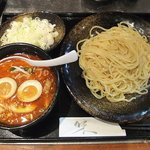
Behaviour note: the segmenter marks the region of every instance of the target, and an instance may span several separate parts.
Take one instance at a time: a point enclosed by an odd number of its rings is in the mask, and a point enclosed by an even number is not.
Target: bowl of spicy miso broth
[[[32,66],[27,62],[21,59],[12,58],[8,59],[2,59],[11,56],[21,56],[29,58],[35,60],[43,60],[50,59],[49,55],[41,49],[33,45],[28,44],[24,43],[13,43],[15,44],[10,44],[0,47],[0,128],[3,129],[13,130],[22,129],[30,127],[39,123],[50,114],[51,111],[55,104],[58,95],[59,85],[59,75],[57,69],[54,67],[38,67]]]

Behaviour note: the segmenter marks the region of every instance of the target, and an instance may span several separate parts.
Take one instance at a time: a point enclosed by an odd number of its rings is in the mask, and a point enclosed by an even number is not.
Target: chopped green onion
[[[24,70],[27,71],[29,70],[29,67],[25,67]]]
[[[13,71],[17,68],[12,67],[8,70],[11,71]]]
[[[34,72],[33,68],[26,67],[23,69],[29,73],[34,73]]]

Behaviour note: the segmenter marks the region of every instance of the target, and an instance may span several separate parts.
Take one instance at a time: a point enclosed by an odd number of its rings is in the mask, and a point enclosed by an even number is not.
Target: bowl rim
[[[28,128],[36,124],[40,123],[44,118],[48,116],[48,115],[52,110],[55,105],[55,104],[57,100],[58,95],[60,86],[60,78],[58,69],[55,67],[50,67],[52,68],[56,78],[56,90],[51,103],[50,104],[47,108],[40,116],[33,120],[28,123],[21,125],[14,126],[10,125],[5,125],[7,124],[0,123],[0,129],[9,130],[16,130]],[[51,59],[51,58],[45,51],[38,47],[34,45],[26,43],[10,43],[12,44],[3,45],[5,46],[0,46],[0,51],[8,47],[15,46],[22,46],[22,47],[26,46],[26,47],[35,49],[41,53],[43,53],[47,58]],[[42,59],[39,55],[38,57]],[[12,53],[10,54],[14,54],[16,53]],[[27,54],[29,53],[24,53]]]

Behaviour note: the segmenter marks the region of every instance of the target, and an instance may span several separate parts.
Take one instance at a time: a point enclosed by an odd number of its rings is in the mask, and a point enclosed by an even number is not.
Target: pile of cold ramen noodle
[[[17,126],[25,124],[30,122],[36,119],[45,112],[45,111],[51,104],[56,91],[56,77],[52,68],[46,67],[34,67],[29,64],[25,61],[20,59],[8,59],[10,60],[5,60],[0,63],[0,118],[0,122],[7,125],[13,126]],[[22,56],[32,59],[38,60],[41,59],[36,56],[23,54],[19,54]]]
[[[96,98],[100,99],[106,97],[108,101],[114,102],[125,101],[129,102],[137,98],[132,93],[143,95],[141,94],[147,94],[148,92],[150,73],[150,45],[146,36],[141,35],[136,29],[132,28],[129,23],[122,22],[117,25],[109,29],[98,26],[94,26],[90,31],[90,38],[82,40],[77,43],[77,49],[79,53],[79,64],[83,71],[82,75],[86,82],[87,87],[89,88],[91,92]],[[103,32],[96,32],[95,36],[91,35],[96,28],[97,31],[100,30]],[[127,96],[131,94],[133,96]]]

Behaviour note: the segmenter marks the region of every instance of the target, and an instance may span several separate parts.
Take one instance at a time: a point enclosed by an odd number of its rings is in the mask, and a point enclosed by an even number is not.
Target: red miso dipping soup
[[[20,59],[8,59],[10,60],[5,60],[0,63],[0,122],[6,125],[13,126],[18,126],[23,125],[32,121],[39,117],[48,107],[51,103],[56,91],[56,77],[52,69],[53,68],[45,67],[36,67],[32,66],[25,61]],[[41,59],[36,56],[29,55],[23,54],[15,54],[17,55],[26,57],[32,59],[36,60],[40,60]]]

